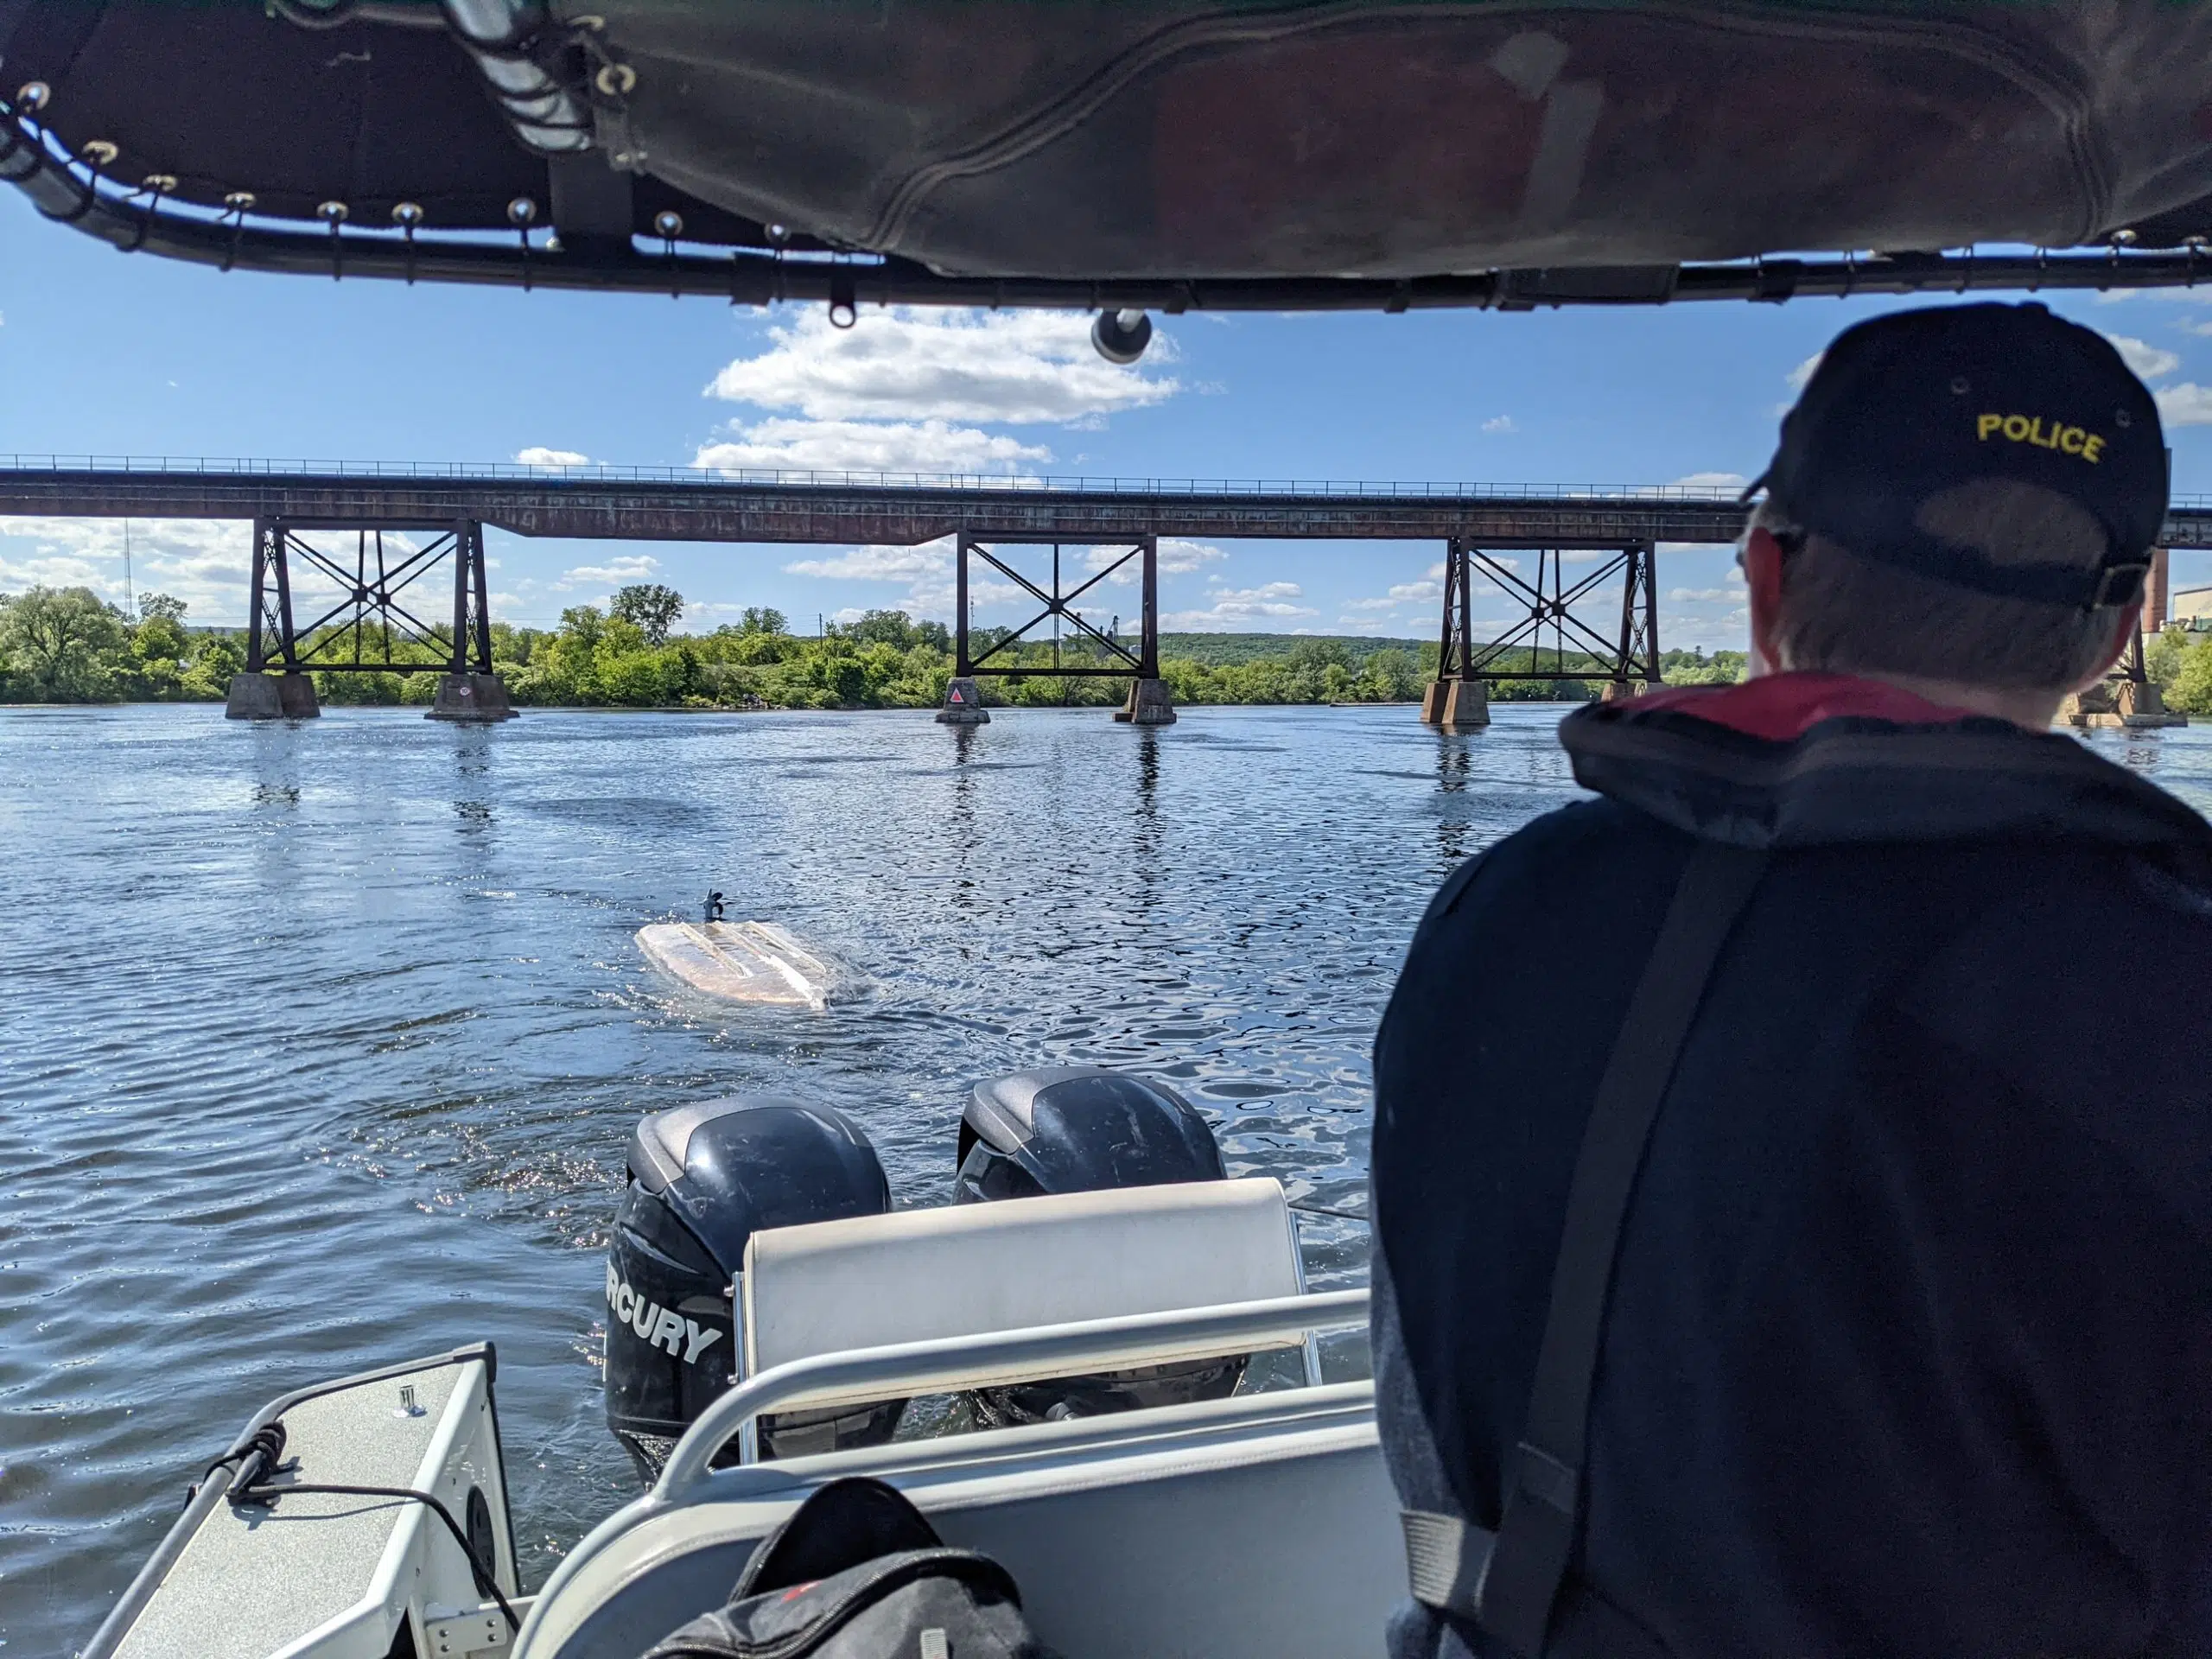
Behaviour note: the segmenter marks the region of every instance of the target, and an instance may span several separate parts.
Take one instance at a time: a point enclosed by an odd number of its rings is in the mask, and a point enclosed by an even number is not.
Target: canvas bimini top
[[[826,300],[841,322],[877,301],[1187,309],[1503,306],[1947,289],[2148,285],[2212,276],[2212,135],[2198,68],[2212,53],[2212,9],[2130,0],[2109,7],[1703,3],[1590,5],[1324,0],[884,0],[867,4],[795,0],[6,0],[0,3],[0,169],[47,213],[117,245],[221,264],[305,272]]]

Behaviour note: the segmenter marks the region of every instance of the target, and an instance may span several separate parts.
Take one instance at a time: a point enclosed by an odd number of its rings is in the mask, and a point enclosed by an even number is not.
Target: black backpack
[[[896,1490],[872,1478],[847,1478],[818,1488],[756,1548],[725,1606],[687,1624],[652,1649],[645,1659],[1055,1659],[1029,1630],[1012,1576],[995,1560],[979,1553],[945,1547],[924,1516]]]

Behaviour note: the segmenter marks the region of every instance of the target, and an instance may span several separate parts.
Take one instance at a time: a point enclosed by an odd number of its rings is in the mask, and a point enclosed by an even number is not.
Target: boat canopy
[[[2212,112],[2200,67],[2212,54],[2212,8],[2133,0],[2101,5],[1657,3],[1581,5],[1440,0],[1227,3],[1223,0],[0,0],[0,168],[51,213],[124,246],[266,269],[828,299],[842,315],[869,301],[1288,308],[1620,302],[1937,287],[2133,285],[2194,281],[2212,221]]]

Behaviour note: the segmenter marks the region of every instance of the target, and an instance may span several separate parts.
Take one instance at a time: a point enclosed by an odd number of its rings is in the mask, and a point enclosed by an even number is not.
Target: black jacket
[[[1580,1572],[1679,1656],[2212,1655],[2212,830],[2190,809],[2070,740],[1952,713],[1866,682],[1789,675],[1725,690],[1586,709],[1561,727],[1578,779],[1602,798],[1549,813],[1458,870],[1439,893],[1416,936],[1376,1041],[1373,1180],[1377,1403],[1389,1465],[1405,1503],[1497,1524],[1500,1449],[1519,1440],[1572,1169],[1598,1076],[1689,849],[1699,837],[1773,848],[1774,858],[1716,968],[1653,1135],[1624,1235],[1592,1414]],[[1399,1659],[1501,1650],[1410,1605],[1391,1629]]]

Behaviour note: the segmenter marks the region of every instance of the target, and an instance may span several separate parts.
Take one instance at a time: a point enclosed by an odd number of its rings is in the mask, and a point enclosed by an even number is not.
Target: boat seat
[[[790,1361],[880,1346],[1299,1295],[1305,1290],[1299,1245],[1281,1185],[1268,1177],[1078,1192],[854,1217],[755,1231],[747,1246],[741,1282],[741,1360],[746,1377]]]
[[[1371,1384],[1356,1382],[724,1469],[672,1506],[643,1499],[588,1538],[538,1600],[513,1659],[634,1659],[678,1625],[724,1601],[753,1548],[816,1484],[847,1473],[870,1473],[891,1481],[922,1508],[948,1542],[987,1551],[1012,1571],[1037,1634],[1066,1659],[1327,1659],[1380,1650],[1384,1623],[1405,1582],[1395,1503],[1375,1434]]]

